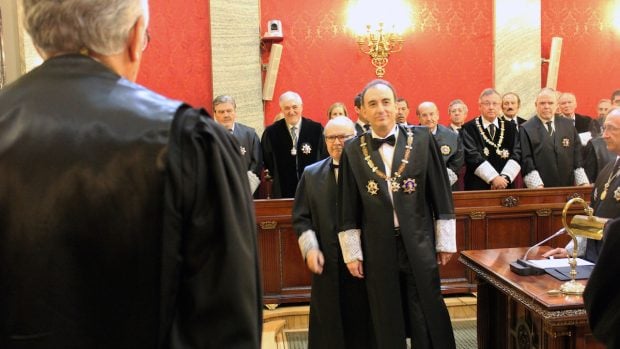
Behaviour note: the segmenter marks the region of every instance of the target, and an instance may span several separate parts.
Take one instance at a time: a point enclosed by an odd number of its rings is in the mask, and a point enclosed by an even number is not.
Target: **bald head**
[[[435,131],[439,118],[439,114],[438,109],[434,102],[426,101],[419,104],[416,110],[416,114],[418,117],[420,125],[427,126],[431,132]]]

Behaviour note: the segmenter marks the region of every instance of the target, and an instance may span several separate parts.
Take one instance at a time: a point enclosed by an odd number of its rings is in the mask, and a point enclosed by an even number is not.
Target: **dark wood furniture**
[[[506,248],[498,249],[462,251],[459,259],[465,266],[476,274],[478,281],[477,314],[478,348],[547,348],[558,349],[562,348],[585,349],[606,348],[603,344],[595,340],[590,331],[582,297],[548,293],[549,290],[558,290],[562,282],[546,274],[538,276],[520,276],[510,271],[510,263],[523,256],[527,248]],[[530,255],[534,259],[539,259],[541,254],[550,249],[547,245],[533,249]],[[586,280],[578,281],[585,284]]]
[[[561,212],[564,205],[570,198],[577,196],[590,200],[591,186],[529,190],[525,189],[511,190],[455,192],[453,195],[457,221],[457,250],[488,249],[509,247],[530,246],[550,235],[562,226],[561,219]],[[264,292],[264,303],[274,304],[309,301],[311,277],[300,255],[296,235],[292,229],[291,218],[292,199],[275,199],[271,200],[256,200],[255,204]],[[453,257],[449,264],[441,268],[442,287],[443,293],[468,293],[475,290],[474,275]],[[569,239],[565,237],[559,237],[547,243],[559,246],[565,244]]]

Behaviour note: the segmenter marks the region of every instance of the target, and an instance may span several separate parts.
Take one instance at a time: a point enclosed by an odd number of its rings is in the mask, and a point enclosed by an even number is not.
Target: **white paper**
[[[569,258],[562,258],[558,259],[553,259],[531,260],[526,261],[536,267],[543,269],[553,268],[566,267],[570,266],[569,262]],[[588,261],[577,257],[577,265],[579,266],[590,265],[594,265],[594,263]]]

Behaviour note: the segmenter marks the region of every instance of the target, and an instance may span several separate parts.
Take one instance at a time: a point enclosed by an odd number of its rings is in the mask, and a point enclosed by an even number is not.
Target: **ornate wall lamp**
[[[347,25],[353,32],[356,36],[356,41],[361,52],[370,56],[372,65],[375,67],[375,75],[380,78],[384,76],[386,67],[390,54],[401,51],[404,42],[403,34],[411,25],[411,10],[410,5],[401,0],[392,0],[382,1],[379,6],[376,1],[368,0],[359,0],[349,2]]]

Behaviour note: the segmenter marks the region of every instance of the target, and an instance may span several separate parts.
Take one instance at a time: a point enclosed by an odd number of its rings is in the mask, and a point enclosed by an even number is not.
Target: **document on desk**
[[[569,266],[569,258],[562,258],[558,259],[552,259],[530,260],[526,261],[534,266],[542,269],[555,268],[565,267]],[[594,263],[588,261],[577,257],[577,266],[583,266],[594,265]]]

